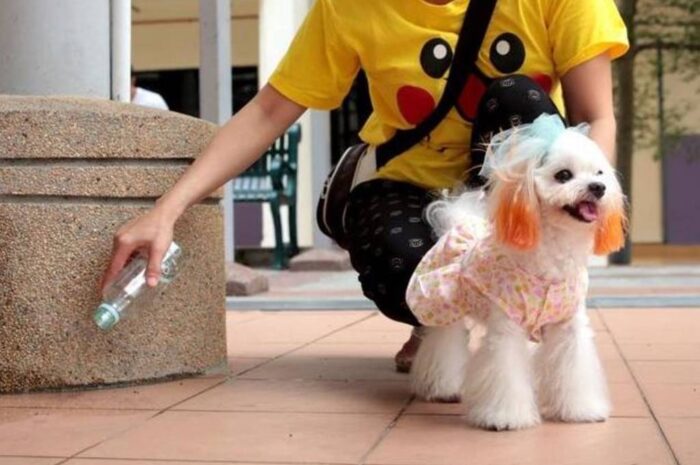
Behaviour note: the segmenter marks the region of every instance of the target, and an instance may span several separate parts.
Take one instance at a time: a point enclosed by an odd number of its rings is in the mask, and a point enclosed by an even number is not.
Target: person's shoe
[[[411,333],[409,340],[405,342],[403,346],[395,356],[395,361],[396,371],[402,373],[409,373],[411,369],[412,363],[420,345],[422,338],[422,327],[414,327]]]

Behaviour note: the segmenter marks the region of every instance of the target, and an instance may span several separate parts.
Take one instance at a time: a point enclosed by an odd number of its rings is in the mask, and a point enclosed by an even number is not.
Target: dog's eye
[[[599,175],[599,176],[604,174],[602,170],[600,170],[595,174]]]
[[[562,184],[565,183],[573,178],[573,174],[570,170],[566,169],[559,171],[554,175],[555,180]]]

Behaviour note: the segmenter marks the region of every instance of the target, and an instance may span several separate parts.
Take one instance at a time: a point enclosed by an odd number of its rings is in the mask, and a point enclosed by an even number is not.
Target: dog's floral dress
[[[413,313],[422,324],[429,326],[441,326],[453,323],[464,317],[472,316],[483,320],[491,308],[498,307],[524,329],[532,341],[541,341],[542,328],[546,325],[566,321],[576,313],[578,306],[585,298],[586,289],[585,268],[577,277],[555,281],[535,276],[522,269],[492,240],[488,223],[480,217],[473,217],[454,228],[444,235],[423,258],[414,272],[407,289],[406,300]]]

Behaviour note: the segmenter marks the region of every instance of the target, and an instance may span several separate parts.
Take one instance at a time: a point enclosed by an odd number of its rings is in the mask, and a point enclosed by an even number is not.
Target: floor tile
[[[79,409],[145,409],[158,410],[163,409],[197,394],[210,387],[222,382],[224,377],[213,377],[186,379],[163,383],[86,391],[73,391],[57,393],[35,393],[0,396],[0,407],[68,408]]]
[[[353,327],[339,331],[316,342],[319,344],[393,344],[399,347],[410,338],[411,331],[409,326],[404,325],[405,331],[373,331],[365,329],[360,329]]]
[[[595,333],[595,337],[594,339],[596,343],[600,345],[605,344],[610,344],[614,345],[616,343],[615,342],[610,333],[601,331],[602,332],[597,332]]]
[[[683,383],[700,384],[700,361],[636,361],[630,363],[634,376],[643,386],[650,383]]]
[[[406,330],[411,328],[408,325],[394,321],[377,312],[375,314],[356,323],[351,328],[353,329],[367,331],[390,332],[395,332],[406,333]]]
[[[253,341],[245,341],[239,340],[234,336],[229,336],[227,343],[227,354],[229,358],[272,358],[280,356],[304,346],[304,343],[276,343]]]
[[[622,360],[622,356],[614,343],[605,341],[599,338],[596,338],[596,346],[598,353],[599,357],[603,360],[616,359]]]
[[[297,343],[307,343],[341,329],[357,323],[368,317],[364,314],[356,312],[320,312],[271,312],[263,318],[237,325],[231,325],[226,329],[229,341],[250,342],[261,344],[272,343],[276,344]]]
[[[2,408],[0,412],[0,454],[16,456],[34,456],[67,457],[136,425],[144,422],[155,413],[151,411],[54,409],[47,410],[20,408]]]
[[[650,413],[636,385],[631,383],[614,383],[609,385],[609,390],[611,398],[612,410],[612,417],[649,417]],[[415,399],[406,410],[407,414],[459,415],[464,415],[465,406],[460,403],[454,403],[450,404],[426,402],[418,399]]]
[[[660,423],[669,442],[681,465],[696,465],[700,463],[700,433],[700,418],[661,418]]]
[[[617,358],[607,358],[601,357],[601,360],[607,381],[610,384],[619,383],[630,384],[634,384],[634,379],[623,359],[621,357]]]
[[[700,332],[700,309],[606,309],[600,311],[604,321],[618,343],[697,343]]]
[[[265,318],[265,312],[259,311],[230,311],[230,310],[226,312],[226,319],[227,325],[236,325],[249,322],[258,319]]]
[[[700,383],[690,384],[670,384],[648,383],[643,385],[643,390],[656,416],[669,417],[700,417]]]
[[[695,360],[700,361],[700,343],[686,343],[682,344],[668,343],[621,343],[620,348],[625,357],[629,360],[648,361],[691,361]]]
[[[464,414],[465,409],[465,405],[461,403],[443,403],[427,402],[421,399],[415,398],[408,407],[405,412],[407,414],[434,415],[451,415],[460,416]]]
[[[408,383],[408,375],[395,372],[393,357],[398,348],[395,344],[356,345],[352,344],[335,345],[325,344],[313,344],[291,354],[277,359],[263,366],[243,374],[240,378],[257,379],[295,379],[318,380],[404,380]]]
[[[392,381],[328,381],[260,380],[233,379],[192,399],[177,406],[176,410],[243,411],[291,412],[388,413],[397,414],[410,398],[408,383]]]
[[[650,412],[639,389],[636,384],[630,383],[613,383],[609,385],[612,408],[612,417],[650,417]]]
[[[66,459],[58,458],[39,458],[27,457],[7,458],[0,457],[0,465],[54,465]]]
[[[367,464],[438,465],[453,465],[457,463],[470,463],[482,465],[500,465],[507,464],[530,465],[554,464],[561,465],[579,465],[583,464],[610,465],[630,464],[641,465],[671,465],[674,461],[652,419],[634,418],[614,418],[604,423],[590,424],[563,424],[549,423],[524,431],[500,433],[470,429],[460,417],[448,416],[410,415],[401,418],[393,429],[368,458]]]
[[[233,357],[228,357],[228,365],[231,375],[238,375],[246,371],[270,361],[270,358],[255,358]]]
[[[104,458],[121,458],[171,460],[221,460],[283,462],[293,457],[295,462],[324,462],[356,463],[377,440],[394,416],[390,414],[357,415],[353,414],[240,413],[188,412],[173,411],[164,413],[143,425],[117,438],[105,442],[81,455],[85,457]]]
[[[233,462],[209,461],[177,461],[169,460],[166,462],[161,461],[139,460],[125,460],[103,459],[77,458],[64,463],[67,465],[224,465],[228,463],[238,465],[296,465],[294,464],[290,464],[266,462],[263,464],[259,463],[241,462],[237,461]],[[3,465],[1,461],[0,465]]]

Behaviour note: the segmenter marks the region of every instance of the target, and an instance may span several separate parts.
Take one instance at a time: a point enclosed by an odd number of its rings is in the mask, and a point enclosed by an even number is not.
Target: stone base
[[[292,271],[344,271],[352,269],[349,255],[347,251],[339,249],[311,249],[294,257],[290,260],[289,269]]]
[[[185,253],[179,274],[169,286],[162,290],[150,305],[129,309],[124,320],[109,331],[99,330],[92,320],[92,314],[100,301],[99,281],[111,254],[111,234],[118,225],[145,211],[144,207],[120,206],[0,203],[0,323],[0,392],[15,392],[143,381],[204,372],[226,359],[224,296],[223,242],[219,206],[197,205],[186,213],[177,224],[174,237]]]
[[[217,127],[200,120],[173,113],[99,100],[0,96],[0,392],[17,392],[143,382],[206,372],[226,361],[223,225],[218,192],[188,210],[175,227],[174,240],[182,246],[183,256],[177,277],[168,287],[158,290],[151,303],[129,308],[124,319],[109,331],[99,330],[91,318],[101,299],[99,283],[111,256],[113,235],[121,225],[148,210],[213,136]]]
[[[233,262],[226,265],[226,292],[227,296],[249,296],[269,291],[269,282],[266,276],[252,269],[238,263]]]

